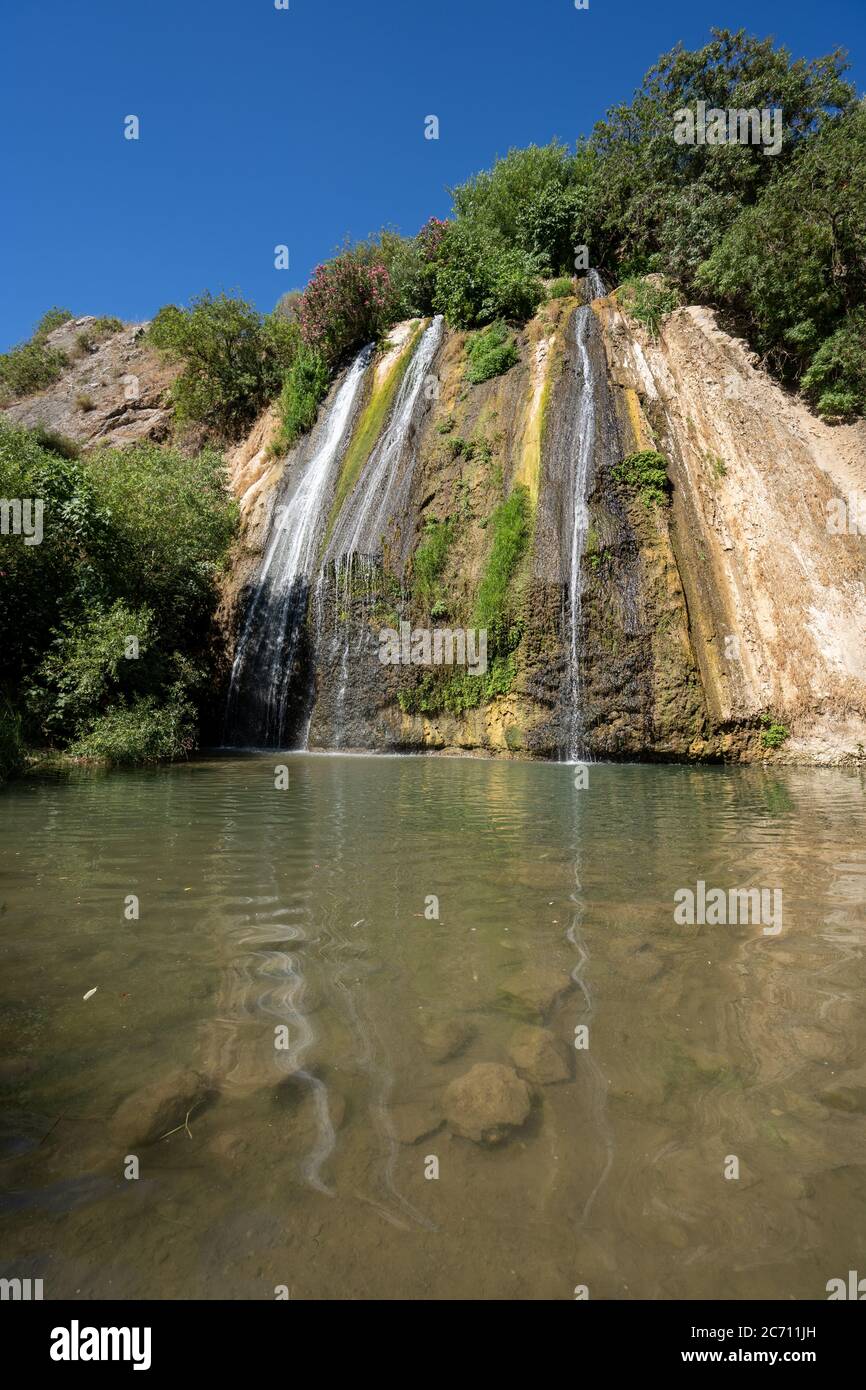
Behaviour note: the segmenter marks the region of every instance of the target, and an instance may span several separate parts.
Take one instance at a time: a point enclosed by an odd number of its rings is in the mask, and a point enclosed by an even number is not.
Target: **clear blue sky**
[[[774,35],[798,56],[815,57],[839,45],[848,49],[858,90],[866,89],[866,0],[596,0],[579,12],[571,0],[291,0],[288,12],[265,0],[18,0],[6,21],[0,104],[6,205],[0,235],[5,292],[0,349],[26,337],[44,308],[59,303],[78,313],[110,313],[133,321],[151,316],[163,302],[185,303],[201,289],[235,289],[269,310],[283,291],[304,285],[312,268],[347,236],[358,238],[386,224],[413,234],[429,215],[446,216],[451,204],[446,190],[516,145],[577,138],[616,101],[630,98],[646,69],[679,39],[692,48],[706,41],[712,24]],[[424,140],[424,117],[435,113],[441,122],[439,142]],[[138,142],[123,139],[123,120],[138,114],[142,128]],[[290,247],[290,270],[274,269],[276,244]]]

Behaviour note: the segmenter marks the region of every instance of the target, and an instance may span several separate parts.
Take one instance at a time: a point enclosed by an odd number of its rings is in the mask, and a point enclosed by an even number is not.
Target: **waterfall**
[[[401,571],[406,560],[405,549],[413,537],[401,533],[399,523],[407,511],[416,461],[415,432],[417,406],[443,335],[443,317],[437,314],[423,333],[400,385],[387,426],[373,448],[352,491],[344,503],[323,556],[316,588],[317,646],[321,640],[326,584],[334,582],[334,625],[331,654],[339,663],[340,683],[335,714],[337,723],[336,746],[342,746],[345,699],[349,680],[352,598],[358,579],[372,596],[378,564],[384,561],[387,553]],[[337,613],[342,607],[344,619],[337,625]]]
[[[597,416],[599,408],[599,387],[588,344],[593,321],[592,300],[605,295],[605,287],[597,271],[589,270],[586,280],[586,303],[574,312],[574,328],[578,359],[579,386],[575,410],[572,419],[571,456],[571,476],[569,482],[572,515],[565,534],[571,546],[568,561],[569,676],[568,702],[568,759],[575,762],[582,754],[582,724],[580,704],[579,644],[582,609],[581,569],[589,525],[588,497],[591,483],[597,436]]]
[[[311,577],[315,568],[324,514],[349,431],[355,404],[374,351],[372,344],[361,351],[350,368],[327,413],[316,449],[300,470],[292,494],[276,508],[264,557],[246,613],[232,668],[226,712],[224,741],[232,746],[281,747],[293,733],[299,711],[294,709],[289,720],[289,704],[302,704],[306,692],[295,679],[304,634]]]
[[[411,483],[415,459],[414,451],[401,475],[399,467],[412,427],[418,399],[441,341],[443,330],[443,316],[436,316],[423,334],[401,383],[388,426],[372,451],[351,495],[343,507],[328,546],[323,568],[332,562],[341,569],[347,582],[350,577],[352,561],[357,556],[373,557],[381,554],[389,522],[400,513]]]

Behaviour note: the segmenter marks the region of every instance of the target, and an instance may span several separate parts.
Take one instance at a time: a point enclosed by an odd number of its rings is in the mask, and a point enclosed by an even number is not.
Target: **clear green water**
[[[280,1284],[295,1298],[570,1298],[580,1283],[596,1298],[824,1298],[826,1281],[864,1267],[866,968],[866,818],[863,777],[853,772],[596,766],[579,792],[567,767],[484,760],[291,756],[289,790],[274,789],[274,756],[207,760],[151,771],[23,781],[0,793],[0,944],[3,1045],[2,1274],[45,1278],[45,1297],[272,1297]],[[517,1018],[508,983],[527,968],[555,971],[567,988],[543,1023],[568,1046],[572,1078],[537,1089],[530,1118],[499,1148],[483,1148],[443,1127],[409,1144],[415,1116],[440,1117],[444,1087],[477,1062],[505,1062]],[[121,1102],[184,1065],[205,1075],[214,1094],[179,1131],[152,1144],[130,1143],[113,1118]],[[709,885],[782,887],[784,931],[770,938],[754,925],[677,927],[673,893],[702,879]],[[473,1031],[461,1055],[435,1062],[424,1043],[426,1029],[453,1020]],[[577,1025],[589,1024],[589,1050],[571,1046]],[[140,920],[124,919],[126,895],[140,897]],[[439,896],[439,921],[424,917],[427,895]],[[141,1163],[137,1181],[123,1177],[128,1153]],[[740,1179],[724,1179],[727,1156],[739,1158]],[[286,1025],[287,1050],[273,1046],[278,1026]],[[424,1177],[431,1155],[439,1160],[439,1179]]]

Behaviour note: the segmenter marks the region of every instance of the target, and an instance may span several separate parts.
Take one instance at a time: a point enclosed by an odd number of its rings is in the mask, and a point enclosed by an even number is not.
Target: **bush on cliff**
[[[518,362],[519,356],[514,336],[508,332],[507,326],[500,321],[473,335],[467,343],[466,352],[468,363],[466,377],[471,384],[479,384],[503,373]]]
[[[148,332],[151,342],[171,359],[183,363],[182,371],[171,391],[178,421],[201,423],[223,438],[235,438],[249,426],[264,406],[278,394],[299,342],[299,328],[278,314],[262,316],[245,300],[222,293],[216,296],[204,291],[186,310],[170,304],[157,313]]]
[[[381,261],[370,263],[362,253],[356,254],[347,250],[329,262],[318,266],[299,303],[298,310],[301,331],[305,344],[319,353],[333,369],[353,352],[379,337],[393,319],[394,298],[389,272]]]
[[[274,452],[286,451],[303,434],[311,429],[315,423],[320,403],[328,391],[330,376],[327,363],[321,352],[301,342],[285,378],[279,400],[280,430],[274,445]]]

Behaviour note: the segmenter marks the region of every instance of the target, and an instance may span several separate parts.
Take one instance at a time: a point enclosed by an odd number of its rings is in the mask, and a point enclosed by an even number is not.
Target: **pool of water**
[[[275,1298],[567,1298],[583,1286],[592,1298],[824,1298],[827,1280],[863,1267],[866,1200],[866,801],[860,772],[592,765],[585,788],[568,766],[483,760],[296,755],[274,755],[204,758],[167,769],[24,779],[0,792],[0,1021],[3,1037],[0,1274],[43,1278],[45,1297]],[[494,1146],[455,1133],[451,1083],[489,1062],[505,1067],[530,1100],[527,1117]],[[782,890],[782,930],[764,921],[677,922],[675,894],[713,888]],[[544,1084],[525,1057],[530,1036],[561,1078]]]

